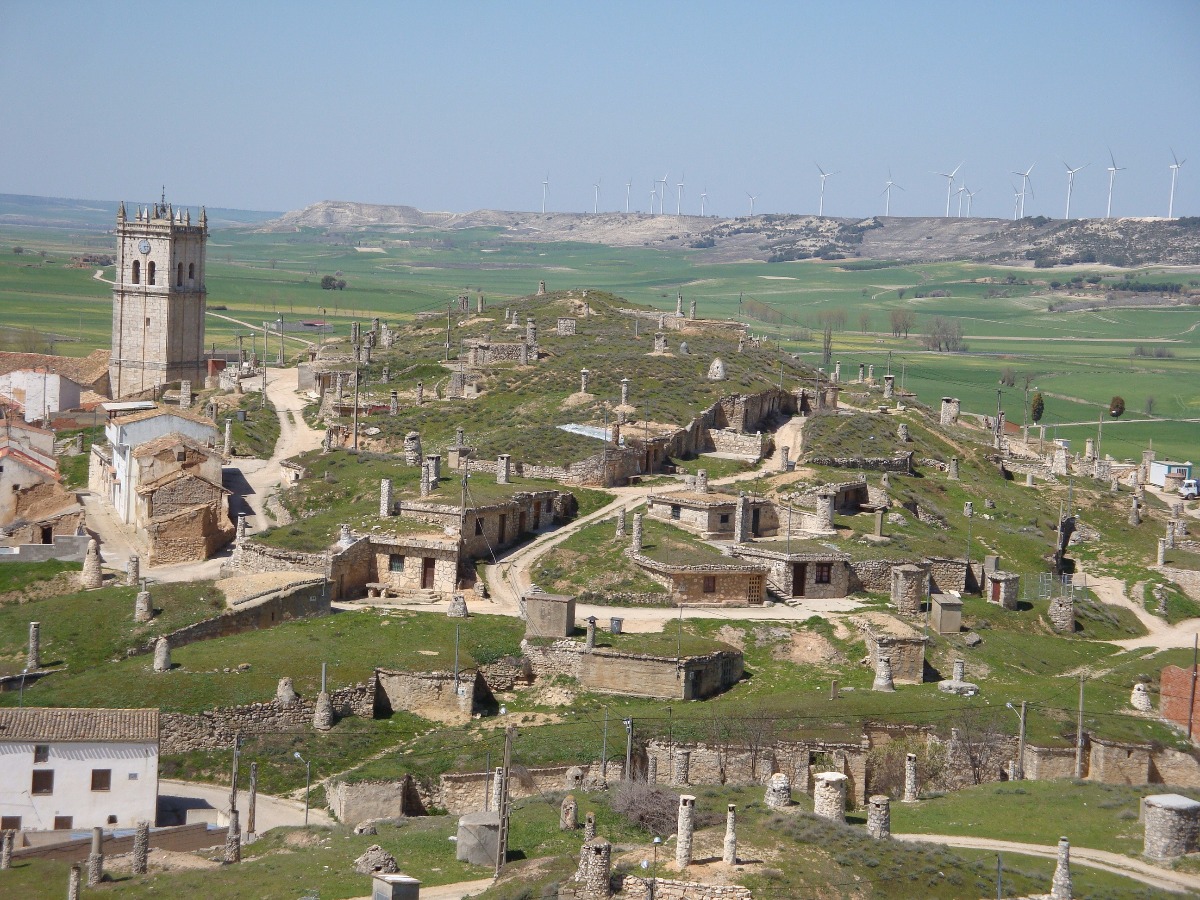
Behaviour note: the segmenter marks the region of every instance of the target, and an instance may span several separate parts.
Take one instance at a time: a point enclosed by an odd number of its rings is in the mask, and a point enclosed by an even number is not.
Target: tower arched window
[[[188,278],[189,282],[194,281],[195,275],[195,263],[188,263]]]
[[[147,285],[156,285],[156,263],[153,261],[149,261],[147,268]]]
[[[141,269],[140,260],[134,260],[132,264],[132,283],[136,284],[140,284]]]
[[[177,265],[177,286],[182,287],[183,283],[183,263],[179,262]]]

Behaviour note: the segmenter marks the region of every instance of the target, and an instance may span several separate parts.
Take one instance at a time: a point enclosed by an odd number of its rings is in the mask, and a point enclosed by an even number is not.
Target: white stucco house
[[[81,830],[97,826],[131,828],[141,820],[155,822],[158,790],[159,709],[10,708],[0,709],[0,829],[27,830]]]

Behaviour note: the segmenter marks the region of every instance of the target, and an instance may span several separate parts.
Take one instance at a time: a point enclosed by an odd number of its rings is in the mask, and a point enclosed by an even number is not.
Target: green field
[[[1004,389],[1003,402],[1009,422],[1022,422],[1025,374],[1046,395],[1045,425],[1077,441],[1096,430],[1092,424],[1115,393],[1125,397],[1128,412],[1105,433],[1106,448],[1118,458],[1134,455],[1152,438],[1160,456],[1195,457],[1200,426],[1200,410],[1200,306],[1112,308],[1103,305],[1104,288],[1127,277],[1192,286],[1196,273],[1151,267],[1130,272],[1092,267],[1040,270],[969,263],[908,264],[866,270],[821,261],[710,263],[698,251],[608,247],[581,243],[524,243],[503,239],[495,229],[477,228],[451,232],[419,231],[404,233],[305,229],[294,233],[257,233],[240,229],[213,229],[207,267],[210,310],[257,326],[277,319],[319,319],[331,323],[333,335],[346,335],[351,319],[378,316],[394,319],[443,309],[461,290],[482,291],[491,307],[532,292],[542,279],[553,289],[585,288],[612,292],[631,301],[672,311],[677,289],[697,300],[700,317],[746,320],[753,332],[780,339],[807,363],[821,358],[820,328],[834,314],[833,354],[854,377],[859,363],[875,365],[877,377],[890,364],[899,381],[928,402],[946,394],[962,398],[965,411],[994,412],[1001,371],[1012,367],[1018,384]],[[55,337],[57,352],[77,355],[108,344],[110,286],[92,277],[95,267],[70,267],[73,254],[111,251],[110,238],[94,232],[2,226],[0,238],[0,308],[4,313],[0,342],[21,350]],[[961,320],[969,348],[967,353],[932,353],[920,349],[919,334],[934,315]],[[234,350],[240,332],[248,349],[262,345],[244,326],[210,316],[207,340],[219,349]],[[898,308],[916,314],[915,330],[907,337],[892,338],[888,317]],[[1051,283],[1094,274],[1103,276],[1097,286],[1051,288]],[[319,280],[329,273],[347,281],[346,290],[322,291]],[[1065,300],[1096,305],[1070,312],[1050,312],[1049,305]],[[1138,346],[1169,350],[1170,357],[1132,356]],[[301,340],[288,339],[289,356],[302,348]],[[1154,399],[1152,419],[1144,414],[1148,397]]]

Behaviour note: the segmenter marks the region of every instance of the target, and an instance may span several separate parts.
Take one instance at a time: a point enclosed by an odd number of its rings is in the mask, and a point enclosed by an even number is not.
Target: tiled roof
[[[171,415],[206,425],[216,430],[216,425],[212,420],[196,413],[177,407],[161,406],[155,409],[147,410],[115,418],[114,422],[118,425],[126,425],[166,415]]]
[[[2,708],[0,712],[0,742],[16,741],[123,742],[157,741],[159,737],[159,710],[155,708],[139,709],[36,708]]]
[[[171,432],[137,445],[133,449],[133,456],[139,458],[154,455],[179,445],[183,445],[195,451],[210,455],[216,455],[214,451],[187,435],[177,432]]]
[[[53,356],[44,354],[16,352],[0,352],[0,374],[25,369],[42,368],[53,374],[61,375],[85,387],[91,386],[108,373],[109,350],[97,350],[84,357]]]

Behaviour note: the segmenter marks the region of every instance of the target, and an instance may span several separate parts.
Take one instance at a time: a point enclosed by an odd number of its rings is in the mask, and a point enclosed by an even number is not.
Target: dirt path
[[[213,784],[159,779],[159,805],[180,809],[210,808],[228,815],[229,807],[229,787]],[[256,829],[259,834],[278,826],[304,826],[303,788],[300,790],[300,801],[261,793],[256,794]],[[309,809],[309,824],[330,827],[334,824],[332,819],[323,809]],[[248,793],[244,790],[239,793],[238,805],[243,815],[242,826],[245,827],[245,815]]]
[[[263,334],[265,339],[273,337],[277,339],[280,331],[270,329],[259,325],[255,325],[232,317],[208,310],[205,310],[206,315],[233,323]],[[294,341],[310,347],[316,346],[318,342],[290,335],[285,331],[283,335],[284,339]],[[266,354],[265,343],[264,345],[264,357]]]
[[[1172,625],[1133,601],[1126,594],[1124,582],[1115,578],[1085,574],[1086,586],[1092,590],[1101,602],[1123,607],[1132,611],[1147,630],[1147,635],[1110,642],[1126,650],[1139,649],[1170,649],[1192,647],[1195,636],[1200,629],[1200,618],[1187,619]]]
[[[1073,846],[1069,850],[1072,865],[1082,865],[1130,878],[1159,889],[1194,894],[1200,891],[1200,876],[1169,870],[1117,853]],[[904,841],[941,844],[952,847],[1018,854],[1053,859],[1057,858],[1057,847],[1019,842],[960,836],[929,834],[894,834],[893,838]]]

